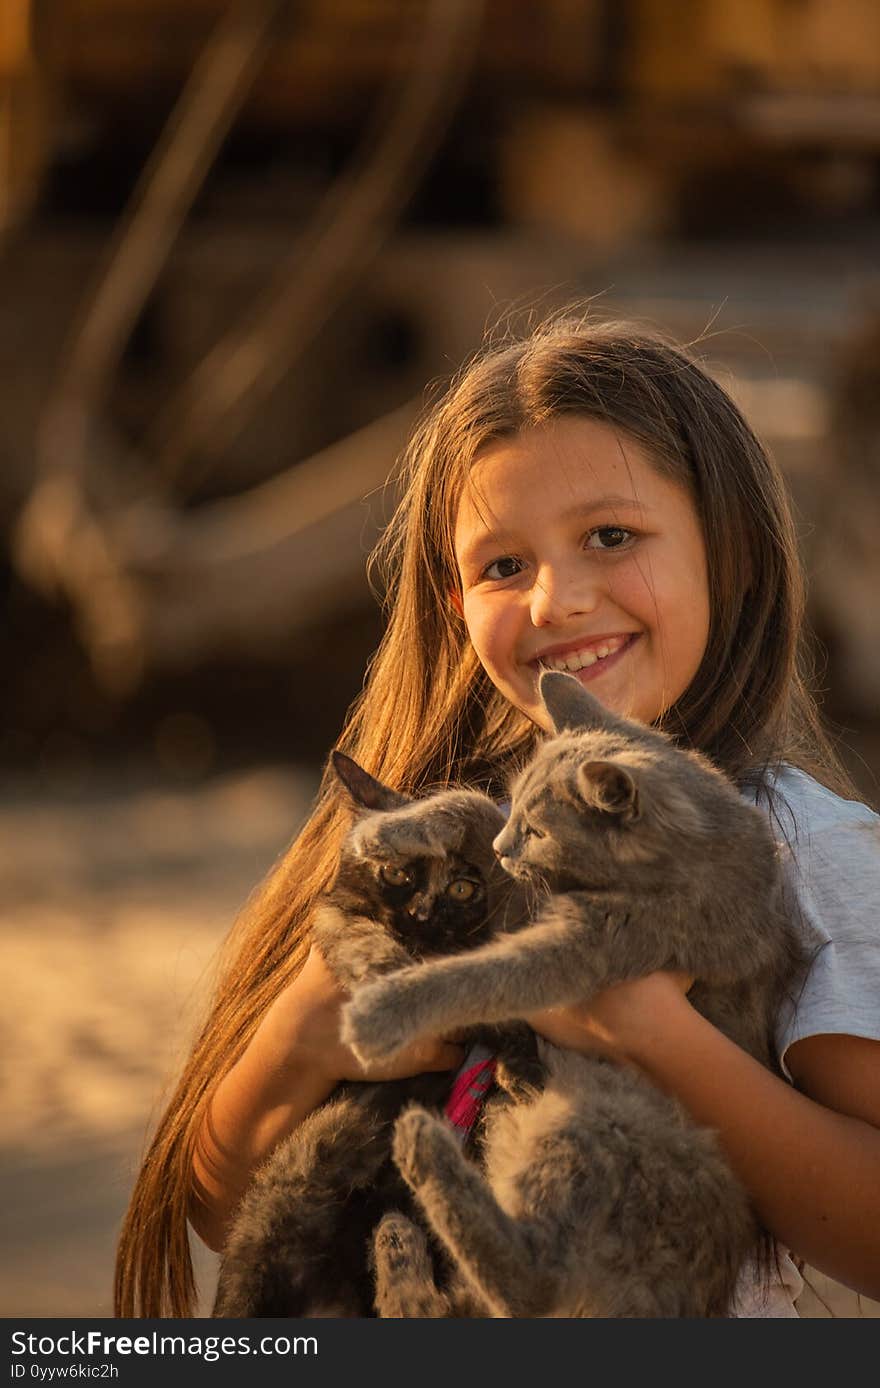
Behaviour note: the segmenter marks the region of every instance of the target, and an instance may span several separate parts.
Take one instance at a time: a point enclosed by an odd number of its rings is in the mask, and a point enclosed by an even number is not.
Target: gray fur
[[[480,1020],[502,1022],[541,1009],[588,1000],[607,986],[661,969],[678,969],[698,978],[690,998],[699,1011],[764,1065],[774,1069],[771,1028],[780,1000],[802,962],[782,901],[781,871],[768,823],[703,756],[678,748],[662,734],[608,714],[570,675],[544,674],[540,690],[559,734],[545,743],[513,786],[511,815],[494,842],[503,866],[520,881],[545,889],[545,903],[531,926],[464,955],[405,970],[357,990],[345,1013],[343,1035],[365,1060],[389,1056],[418,1035],[442,1034]],[[712,1137],[634,1069],[545,1047],[549,1078],[542,1095],[490,1117],[484,1137],[486,1177],[463,1161],[442,1125],[423,1109],[413,1108],[396,1123],[395,1157],[433,1229],[491,1313],[504,1316],[701,1316],[725,1314],[740,1265],[761,1235],[747,1199]]]
[[[441,1247],[429,1242],[408,1216],[420,1216],[391,1156],[394,1119],[414,1100],[437,1112],[447,1098],[453,1077],[443,1071],[386,1083],[344,1083],[275,1150],[246,1191],[224,1250],[213,1314],[220,1317],[397,1315],[405,1303],[409,1314],[469,1315],[472,1293],[460,1284]],[[315,909],[312,934],[333,973],[346,989],[432,955],[465,950],[487,940],[494,928],[513,928],[525,919],[523,890],[499,867],[491,846],[505,819],[488,798],[470,791],[452,791],[415,802],[381,785],[348,758],[335,754],[335,769],[353,797],[355,818],[344,843],[335,883]],[[469,1028],[461,1039],[486,1039],[503,1057],[500,1077],[509,1091],[534,1082],[542,1073],[531,1031],[515,1024],[504,1029]],[[451,890],[471,892],[464,902],[450,896]],[[395,1244],[394,1228],[408,1231]],[[392,1210],[397,1224],[382,1219]],[[411,880],[394,884],[401,872]]]

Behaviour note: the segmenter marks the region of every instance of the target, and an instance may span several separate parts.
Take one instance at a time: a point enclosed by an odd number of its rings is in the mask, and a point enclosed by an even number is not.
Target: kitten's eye
[[[403,868],[388,864],[380,866],[380,875],[382,879],[386,884],[397,887],[405,885],[412,881],[412,876],[410,872]]]
[[[446,895],[457,901],[465,901],[471,898],[474,894],[476,890],[476,885],[473,881],[464,878],[455,880],[448,886]]]
[[[542,839],[547,837],[546,832],[533,824],[528,824],[525,830],[526,836],[538,839]]]

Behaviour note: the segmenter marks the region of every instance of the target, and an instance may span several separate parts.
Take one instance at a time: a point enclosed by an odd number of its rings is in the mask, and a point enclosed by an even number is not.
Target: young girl
[[[387,631],[339,744],[382,780],[410,792],[453,782],[467,782],[503,799],[507,775],[542,735],[536,676],[543,664],[572,671],[611,709],[666,728],[682,745],[699,747],[769,811],[784,846],[792,899],[814,959],[795,1010],[780,1020],[779,1049],[789,1083],[770,1074],[705,1021],[687,1002],[688,979],[661,973],[610,990],[587,1008],[559,1009],[528,1020],[558,1046],[607,1052],[638,1065],[718,1136],[765,1224],[781,1244],[777,1279],[759,1308],[746,1278],[734,1314],[791,1314],[800,1281],[786,1248],[859,1293],[880,1295],[880,820],[850,798],[805,684],[801,576],[783,482],[731,400],[687,354],[628,326],[566,319],[549,323],[520,342],[487,351],[465,371],[418,429],[405,460],[401,503],[383,543],[390,607]],[[309,823],[238,922],[215,1002],[140,1173],[120,1242],[116,1285],[118,1314],[187,1315],[194,1293],[186,1220],[212,1249],[220,1248],[234,1208],[258,1163],[346,1078],[383,1078],[457,1066],[462,1053],[440,1039],[426,1038],[383,1071],[364,1072],[338,1037],[342,993],[309,941],[309,909],[332,877],[346,810],[328,777]]]

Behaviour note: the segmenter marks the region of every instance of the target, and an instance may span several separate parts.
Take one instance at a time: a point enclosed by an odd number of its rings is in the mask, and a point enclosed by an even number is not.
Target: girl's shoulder
[[[877,923],[877,903],[880,898],[880,817],[865,803],[840,796],[800,769],[783,765],[771,783],[768,810],[790,881],[804,905],[811,904],[822,917],[840,922],[855,917],[861,921],[866,913]]]
[[[778,768],[760,792],[748,791],[744,792],[768,813],[772,827],[784,854],[806,869],[810,861],[819,866],[826,862],[840,866],[840,859],[854,858],[870,863],[875,858],[880,871],[880,815],[862,801],[844,798],[801,769],[785,764]]]
[[[809,837],[844,827],[864,826],[868,833],[880,834],[880,816],[862,801],[844,798],[801,769],[785,764],[778,768],[769,785],[769,795],[772,811],[775,816],[788,816],[797,837]]]

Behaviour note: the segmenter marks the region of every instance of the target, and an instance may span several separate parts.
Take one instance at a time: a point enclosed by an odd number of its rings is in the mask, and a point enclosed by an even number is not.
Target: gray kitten
[[[550,895],[533,925],[470,953],[401,972],[359,989],[345,1011],[343,1034],[363,1059],[388,1057],[417,1035],[439,1035],[477,1020],[502,1021],[540,1009],[586,1001],[611,984],[666,968],[696,976],[690,998],[700,1012],[765,1066],[774,1068],[772,1037],[775,1012],[801,961],[794,933],[783,909],[781,870],[767,820],[701,755],[678,748],[663,734],[611,715],[568,674],[544,673],[539,688],[558,735],[544,743],[515,784],[509,821],[494,843],[503,867],[519,879],[542,884]],[[543,1094],[488,1118],[484,1137],[486,1177],[465,1162],[441,1123],[415,1106],[396,1123],[395,1156],[431,1227],[492,1313],[501,1316],[682,1317],[726,1314],[744,1257],[762,1241],[755,1215],[713,1137],[634,1068],[545,1046],[549,1077]]]
[[[443,1071],[385,1083],[344,1083],[277,1148],[247,1190],[224,1249],[213,1313],[216,1317],[423,1315],[473,1314],[471,1289],[458,1278],[441,1244],[432,1247],[405,1215],[419,1217],[411,1195],[391,1157],[394,1120],[412,1100],[439,1110],[448,1096],[453,1076]],[[335,976],[349,991],[366,979],[439,955],[475,948],[489,939],[493,930],[525,921],[522,889],[500,868],[491,846],[505,819],[488,798],[471,791],[448,791],[418,802],[385,788],[349,758],[335,752],[334,769],[351,797],[356,816],[343,844],[335,882],[316,907],[312,935]],[[500,1078],[510,1091],[538,1082],[542,1072],[533,1033],[516,1024],[503,1028],[471,1028],[462,1039],[484,1041],[501,1056]]]

